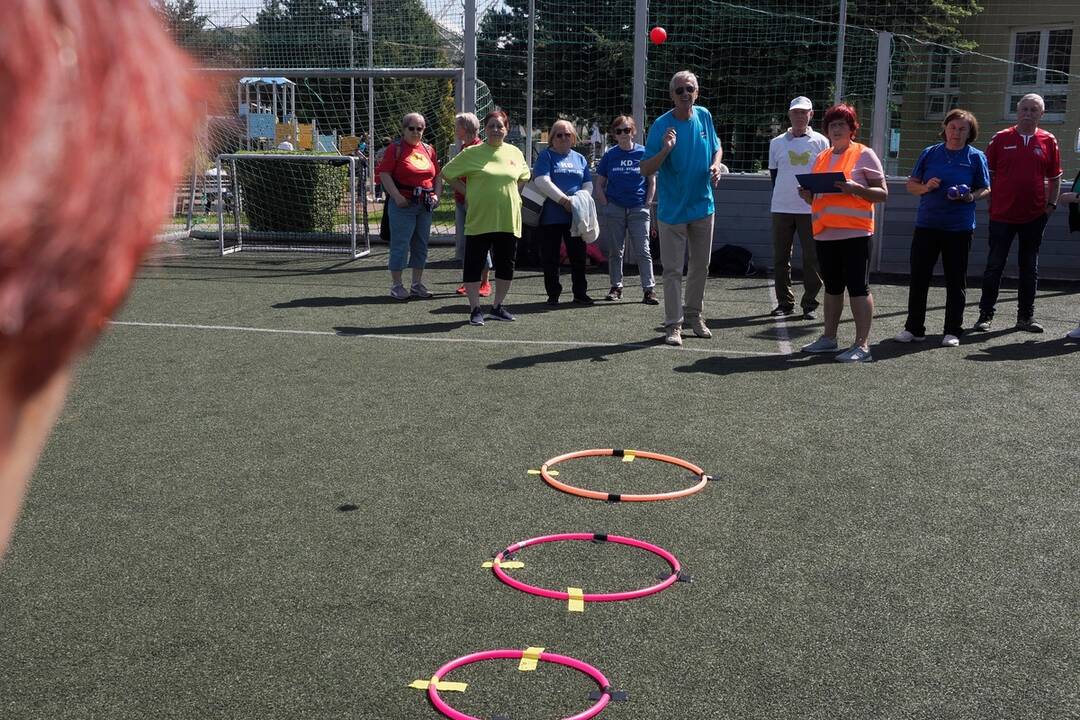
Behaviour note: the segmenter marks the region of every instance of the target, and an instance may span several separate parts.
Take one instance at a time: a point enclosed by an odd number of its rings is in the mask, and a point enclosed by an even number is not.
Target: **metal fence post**
[[[633,65],[632,112],[636,127],[636,141],[642,143],[644,139],[646,91],[647,85],[647,50],[648,0],[636,0],[635,5],[634,44]]]
[[[886,136],[889,124],[890,71],[893,33],[881,31],[878,35],[878,45],[871,141],[871,147],[878,156],[884,169],[887,147]],[[881,271],[881,247],[883,239],[885,208],[884,204],[877,204],[875,208],[875,232],[872,262],[875,271]]]

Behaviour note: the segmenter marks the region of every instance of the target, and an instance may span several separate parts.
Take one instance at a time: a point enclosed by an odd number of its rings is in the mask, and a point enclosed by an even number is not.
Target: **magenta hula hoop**
[[[606,593],[582,593],[582,600],[586,602],[609,602],[630,600],[640,598],[660,592],[678,581],[682,566],[674,555],[661,547],[637,539],[622,536],[591,533],[565,533],[538,537],[516,543],[498,553],[492,564],[493,572],[502,582],[523,592],[552,599],[569,600],[568,592],[534,586],[515,579],[499,566],[506,556],[515,555],[526,547],[545,543],[563,541],[605,541],[624,545],[648,551],[664,559],[672,569],[671,575],[658,584],[642,589],[622,592]]]
[[[503,649],[478,652],[450,661],[436,671],[428,688],[428,695],[431,702],[438,711],[453,720],[483,720],[474,716],[463,713],[449,706],[439,695],[436,684],[452,671],[463,666],[487,660],[508,659],[521,659],[526,651],[520,650]],[[601,712],[611,699],[611,691],[609,682],[602,672],[581,660],[553,653],[544,652],[539,655],[539,661],[562,665],[579,671],[591,677],[600,687],[601,695],[598,701],[583,712],[564,718],[564,720],[589,720]]]

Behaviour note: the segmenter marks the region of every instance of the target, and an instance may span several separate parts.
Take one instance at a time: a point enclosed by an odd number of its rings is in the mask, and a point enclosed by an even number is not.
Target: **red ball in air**
[[[667,31],[663,28],[658,26],[651,29],[649,36],[652,43],[658,45],[663,43],[667,38]]]

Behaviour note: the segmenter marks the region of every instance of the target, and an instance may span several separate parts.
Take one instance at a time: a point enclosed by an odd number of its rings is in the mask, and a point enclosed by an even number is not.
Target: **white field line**
[[[118,326],[233,332],[244,332],[291,335],[329,336],[364,339],[436,343],[543,346],[558,347],[586,347],[635,348],[702,353],[718,355],[727,354],[761,356],[773,356],[778,353],[723,349],[719,348],[671,347],[662,344],[632,343],[612,343],[577,341],[498,339],[470,338],[446,338],[422,337],[368,333],[341,333],[333,331],[301,330],[235,326],[133,321],[114,321],[109,324]]]
[[[792,353],[792,348],[789,335],[784,316],[781,315],[775,318],[776,325],[778,336],[777,341],[780,355],[788,355]],[[769,306],[772,306],[775,299],[774,277],[769,276],[768,281]]]

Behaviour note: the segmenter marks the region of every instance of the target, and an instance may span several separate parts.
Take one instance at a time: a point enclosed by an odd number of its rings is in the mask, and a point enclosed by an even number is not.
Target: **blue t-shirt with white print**
[[[533,170],[533,177],[549,175],[553,183],[567,196],[571,196],[582,188],[583,184],[592,180],[587,161],[580,153],[571,150],[566,154],[561,154],[548,147],[538,155]],[[568,224],[572,223],[572,215],[559,204],[549,199],[543,205],[540,218],[540,225]]]

